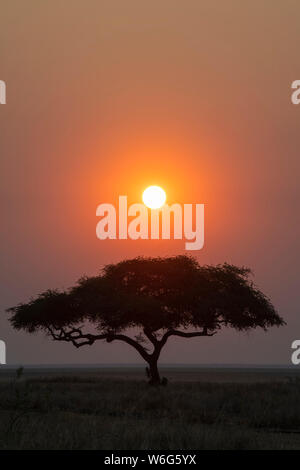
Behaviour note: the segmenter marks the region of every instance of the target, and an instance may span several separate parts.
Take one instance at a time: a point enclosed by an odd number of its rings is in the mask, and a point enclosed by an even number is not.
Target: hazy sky
[[[169,255],[185,253],[183,241],[98,241],[95,234],[97,205],[103,202],[115,202],[119,194],[127,194],[131,202],[140,202],[143,189],[153,183],[166,188],[169,203],[205,203],[205,248],[195,254],[201,263],[232,263],[252,267],[258,285],[270,298],[289,325],[283,328],[245,334],[227,330],[212,338],[171,339],[162,355],[161,362],[218,363],[290,363],[291,341],[300,339],[299,284],[299,193],[300,107],[291,104],[291,82],[300,78],[299,46],[300,3],[295,0],[217,1],[133,0],[91,0],[39,1],[3,0],[0,7],[0,78],[7,84],[7,105],[0,105],[1,213],[1,296],[0,339],[7,341],[7,363],[47,363],[136,362],[141,360],[128,345],[98,343],[91,348],[75,350],[70,344],[55,343],[39,334],[34,336],[13,331],[4,310],[49,288],[66,288],[84,274],[95,275],[104,264],[139,255]]]

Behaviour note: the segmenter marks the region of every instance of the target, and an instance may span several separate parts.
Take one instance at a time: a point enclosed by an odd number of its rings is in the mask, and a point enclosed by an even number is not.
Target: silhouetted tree
[[[229,326],[241,331],[259,327],[265,330],[274,325],[279,326],[285,323],[277,313],[267,297],[249,280],[250,269],[227,264],[214,266],[200,266],[194,258],[185,256],[167,258],[137,258],[106,266],[98,276],[81,278],[75,286],[67,291],[48,290],[26,304],[19,305],[8,310],[12,315],[10,320],[14,328],[34,332],[40,329],[50,335],[54,340],[70,342],[78,348],[85,345],[92,345],[96,340],[122,341],[135,348],[149,365],[150,384],[161,384],[157,364],[161,351],[170,337],[188,338],[213,336],[222,326]],[[85,332],[86,327],[93,324],[93,331]]]

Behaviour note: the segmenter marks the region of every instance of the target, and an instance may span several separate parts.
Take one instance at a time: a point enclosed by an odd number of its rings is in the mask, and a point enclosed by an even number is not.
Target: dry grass
[[[0,381],[0,449],[123,449],[127,450],[150,449],[154,450],[195,449],[300,449],[300,382],[297,376],[289,380],[282,374],[277,381],[258,381],[214,382],[184,381],[171,383],[166,387],[154,388],[147,385],[144,380],[112,378],[95,373],[91,374],[77,372],[74,376],[70,372],[60,376],[50,375],[43,377],[38,374],[17,379],[6,376]]]

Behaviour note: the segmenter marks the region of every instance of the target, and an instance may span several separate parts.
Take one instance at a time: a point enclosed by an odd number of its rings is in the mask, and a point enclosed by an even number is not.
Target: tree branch
[[[82,346],[88,345],[92,345],[96,340],[106,339],[108,335],[106,333],[97,335],[88,334],[84,334],[79,328],[73,328],[67,332],[64,328],[57,328],[59,329],[53,328],[48,326],[47,328],[49,333],[55,341],[62,341],[71,342],[74,346],[78,348]]]
[[[198,332],[188,332],[172,329],[165,333],[159,341],[151,331],[145,329],[144,333],[154,346],[153,354],[149,354],[143,346],[137,341],[123,334],[116,334],[112,332],[108,332],[97,335],[89,334],[90,333],[85,334],[78,328],[73,328],[67,331],[63,327],[57,328],[48,326],[47,329],[52,338],[57,341],[63,341],[70,342],[77,348],[87,345],[91,345],[98,340],[105,340],[109,343],[116,340],[125,342],[136,349],[146,362],[154,358],[158,358],[161,350],[170,336],[177,336],[185,338],[190,338],[202,336],[212,336],[217,332],[208,333],[207,328],[203,328],[203,330]]]
[[[165,333],[160,341],[160,349],[164,346],[170,336],[177,336],[185,338],[190,338],[204,336],[208,336],[206,337],[212,336],[216,334],[216,332],[208,333],[207,328],[203,328],[203,330],[199,332],[185,332],[178,330],[171,329]]]
[[[105,340],[109,343],[115,340],[119,340],[125,342],[133,347],[140,353],[144,360],[148,361],[150,356],[147,352],[138,342],[131,338],[125,335],[121,334],[117,334],[110,332],[105,333],[97,335],[89,334],[85,334],[78,328],[73,328],[67,332],[64,328],[53,328],[49,326],[47,328],[49,333],[55,341],[62,341],[71,342],[74,346],[78,348],[82,346],[88,345],[92,345],[96,340]]]
[[[155,348],[159,343],[159,342],[154,333],[149,330],[150,329],[144,328],[144,330],[143,330],[145,335],[154,346]]]
[[[111,342],[115,340],[119,340],[125,342],[135,348],[140,354],[143,358],[144,360],[148,362],[150,356],[144,348],[138,342],[127,336],[122,334],[111,334],[113,335],[108,335],[107,340],[107,342]]]

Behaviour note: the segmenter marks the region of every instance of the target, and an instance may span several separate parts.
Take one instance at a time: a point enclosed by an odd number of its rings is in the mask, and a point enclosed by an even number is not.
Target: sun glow
[[[148,208],[153,209],[157,209],[163,206],[166,200],[166,194],[164,190],[161,187],[157,186],[148,186],[150,187],[146,188],[143,194],[142,198],[144,203]]]

